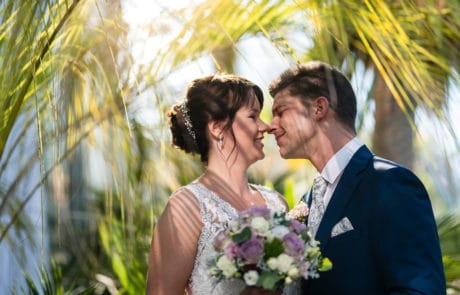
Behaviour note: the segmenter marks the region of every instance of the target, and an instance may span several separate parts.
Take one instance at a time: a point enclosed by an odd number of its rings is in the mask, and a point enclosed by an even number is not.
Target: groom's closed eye
[[[277,116],[281,117],[284,111],[288,109],[286,106],[279,106],[274,109],[272,113],[273,113],[273,116]]]

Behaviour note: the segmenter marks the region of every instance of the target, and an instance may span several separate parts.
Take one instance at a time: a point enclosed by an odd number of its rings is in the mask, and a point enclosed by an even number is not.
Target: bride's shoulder
[[[196,199],[197,191],[197,184],[194,182],[185,185],[178,188],[171,194],[169,199],[179,199],[179,200],[192,198],[190,199]]]
[[[191,208],[198,208],[198,203],[193,192],[190,188],[190,185],[185,185],[187,186],[182,186],[176,189],[170,196],[168,200],[168,205],[170,206],[179,207],[184,208],[182,207]]]
[[[162,224],[170,224],[174,223],[176,225],[174,228],[181,226],[185,223],[199,226],[201,223],[200,206],[198,202],[191,192],[182,187],[175,190],[170,196],[163,211],[160,219],[167,220],[167,222]]]

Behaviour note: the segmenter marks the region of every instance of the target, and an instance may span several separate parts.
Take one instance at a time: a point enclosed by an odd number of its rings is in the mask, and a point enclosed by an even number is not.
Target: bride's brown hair
[[[224,128],[230,130],[236,113],[241,107],[253,104],[256,98],[262,108],[264,99],[262,90],[254,83],[242,77],[228,74],[217,74],[199,78],[194,80],[188,85],[184,102],[173,105],[167,115],[172,136],[173,145],[183,150],[188,153],[194,153],[199,154],[202,162],[207,163],[209,148],[209,140],[206,135],[206,130],[208,122],[213,121],[228,121]],[[190,124],[187,128],[187,120]]]

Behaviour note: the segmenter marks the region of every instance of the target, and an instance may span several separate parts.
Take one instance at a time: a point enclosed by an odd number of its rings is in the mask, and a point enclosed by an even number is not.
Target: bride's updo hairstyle
[[[171,109],[167,114],[172,135],[172,139],[173,145],[188,153],[199,154],[202,162],[206,164],[208,160],[209,142],[206,133],[208,122],[213,121],[224,121],[229,119],[223,129],[230,130],[234,137],[231,127],[235,117],[236,112],[242,107],[254,104],[256,98],[262,108],[263,104],[263,92],[256,84],[242,77],[226,74],[218,74],[199,78],[194,80],[188,85],[184,102],[173,105]]]

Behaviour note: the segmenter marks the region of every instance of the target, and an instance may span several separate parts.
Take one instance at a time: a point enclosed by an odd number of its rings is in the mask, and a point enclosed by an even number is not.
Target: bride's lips
[[[259,137],[261,138],[256,138],[255,142],[256,144],[259,148],[263,148],[264,146],[263,142],[262,144],[263,137]]]

